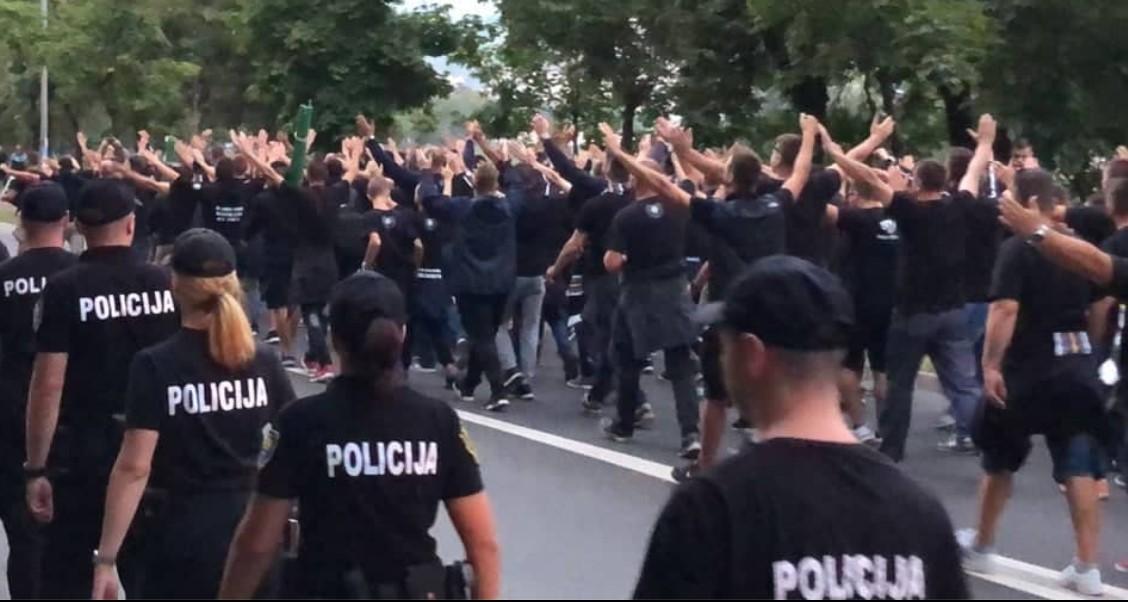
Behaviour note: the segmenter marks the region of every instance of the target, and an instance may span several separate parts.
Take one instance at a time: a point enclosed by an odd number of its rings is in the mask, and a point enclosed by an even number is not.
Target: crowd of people
[[[536,115],[529,137],[499,141],[469,122],[464,140],[401,149],[360,114],[336,153],[311,153],[316,135],[229,132],[222,144],[210,130],[155,150],[143,130],[132,148],[109,137],[94,151],[81,133],[74,153],[53,158],[19,150],[4,157],[4,197],[19,211],[19,255],[0,263],[0,471],[0,515],[12,546],[8,577],[16,597],[172,597],[252,596],[256,593],[389,598],[499,594],[499,552],[475,452],[451,405],[419,394],[405,384],[434,371],[460,403],[474,403],[485,379],[484,410],[535,400],[547,375],[539,367],[549,333],[580,412],[603,417],[600,428],[610,440],[625,444],[653,423],[656,410],[639,385],[661,351],[660,376],[670,384],[680,434],[678,488],[657,523],[636,592],[640,597],[967,597],[961,562],[980,574],[994,571],[997,525],[1034,435],[1045,436],[1074,531],[1076,550],[1061,583],[1086,595],[1100,595],[1101,505],[1128,459],[1125,431],[1128,392],[1117,384],[1128,363],[1122,351],[1128,258],[1128,157],[1108,160],[1100,193],[1076,206],[1026,142],[1014,143],[1007,162],[996,161],[997,124],[986,114],[972,133],[975,149],[952,148],[945,162],[889,154],[893,119],[875,119],[866,140],[845,149],[815,117],[800,115],[799,133],[777,136],[766,164],[748,145],[701,149],[690,131],[662,117],[632,150],[604,123],[601,144],[581,147],[576,132]],[[926,356],[950,405],[938,422],[940,451],[980,457],[984,474],[975,529],[955,530],[937,499],[901,475],[916,385]],[[466,547],[466,565],[442,566],[429,533],[443,501]],[[726,461],[719,450],[734,407],[749,449]],[[328,386],[321,395],[297,400],[286,369]],[[797,470],[812,475],[810,487],[796,488],[780,476]]]

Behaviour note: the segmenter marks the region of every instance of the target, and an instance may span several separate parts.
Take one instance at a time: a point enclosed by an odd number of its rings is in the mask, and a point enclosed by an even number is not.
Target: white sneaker
[[[864,424],[857,427],[852,430],[854,436],[858,439],[860,443],[870,445],[877,444],[879,440],[876,434],[871,428]]]
[[[1072,563],[1061,572],[1059,579],[1059,584],[1064,587],[1078,592],[1083,595],[1090,596],[1101,596],[1104,590],[1099,569],[1093,568],[1084,572],[1078,572],[1074,563]]]
[[[977,534],[976,529],[961,529],[956,532],[955,537],[960,548],[964,568],[969,571],[984,574],[994,574],[996,570],[996,555],[991,547],[984,549],[977,549],[975,545]]]

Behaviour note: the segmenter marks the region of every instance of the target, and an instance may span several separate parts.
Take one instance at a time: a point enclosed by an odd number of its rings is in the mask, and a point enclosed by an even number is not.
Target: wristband
[[[23,472],[26,480],[32,480],[46,477],[48,473],[46,466],[38,467],[30,467],[26,461],[22,467]]]

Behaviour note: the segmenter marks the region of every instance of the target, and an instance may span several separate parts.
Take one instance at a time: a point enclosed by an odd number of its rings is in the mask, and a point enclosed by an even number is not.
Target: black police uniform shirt
[[[887,311],[892,309],[895,299],[894,295],[899,235],[897,222],[882,207],[866,208],[844,208],[839,211],[837,226],[847,237],[848,247],[842,271],[843,279],[851,293],[859,310]]]
[[[439,503],[480,493],[483,489],[476,454],[454,410],[444,403],[403,387],[396,390],[392,399],[376,399],[367,383],[344,375],[335,380],[324,393],[294,402],[281,412],[273,438],[274,446],[259,475],[257,492],[278,499],[297,499],[301,513],[302,535],[296,569],[299,593],[306,595],[341,595],[341,577],[352,570],[360,570],[370,585],[401,582],[407,567],[437,561],[436,544],[429,532],[435,521]]]
[[[881,454],[862,445],[779,439],[752,446],[676,490],[657,521],[635,593],[636,598],[863,599],[965,599],[969,596],[950,519],[939,501],[908,478]]]
[[[123,414],[129,366],[136,352],[164,340],[178,329],[179,320],[170,287],[170,275],[165,269],[145,263],[136,257],[128,247],[97,247],[84,252],[76,265],[57,273],[49,279],[37,306],[36,351],[40,353],[66,353],[68,359],[56,440],[52,447],[52,465],[56,459],[70,464],[88,462],[92,466],[109,471],[120,442],[115,440],[113,416]]]
[[[1030,397],[1045,383],[1075,377],[1080,368],[1086,381],[1097,376],[1092,344],[1087,335],[1089,306],[1097,296],[1095,287],[1082,277],[1057,266],[1041,255],[1039,251],[1016,236],[1003,243],[994,272],[990,296],[991,301],[1006,300],[1018,301],[1019,309],[1014,330],[1002,367],[1010,398],[1017,400]]]
[[[631,196],[617,188],[613,190],[607,190],[583,203],[576,218],[576,229],[585,234],[587,238],[587,242],[582,261],[582,275],[589,279],[599,278],[607,273],[603,262],[609,231],[616,215],[632,202]]]
[[[0,386],[0,483],[22,483],[21,464],[24,454],[26,403],[35,354],[35,339],[33,325],[33,313],[34,307],[50,276],[71,266],[78,260],[76,256],[60,248],[39,248],[28,250],[15,258],[0,264]]]
[[[781,188],[774,192],[750,199],[744,199],[731,196],[723,202],[713,199],[694,198],[691,202],[692,219],[703,226],[714,238],[711,245],[709,259],[710,268],[709,295],[711,299],[721,299],[730,283],[744,268],[760,258],[785,252],[785,206],[793,201],[791,193],[785,189]]]
[[[661,280],[684,275],[686,229],[690,216],[689,206],[658,196],[649,198],[637,200],[620,211],[613,220],[608,237],[607,249],[625,255],[627,259],[623,271],[624,282],[637,282]]]
[[[397,283],[404,294],[410,293],[413,287],[416,271],[415,244],[419,237],[419,224],[420,218],[419,213],[407,206],[397,206],[389,210],[372,209],[363,215],[363,222],[366,241],[368,232],[377,232],[381,238],[381,246],[375,268],[381,273]]]
[[[919,202],[907,193],[896,193],[886,213],[896,220],[901,239],[898,257],[896,307],[905,316],[921,313],[935,313],[962,307],[966,300],[964,286],[964,263],[966,254],[965,207],[976,200],[964,191],[938,200]]]
[[[289,379],[273,352],[265,346],[258,346],[253,359],[246,368],[233,372],[218,365],[209,356],[207,331],[182,329],[168,340],[143,350],[133,358],[126,402],[126,428],[159,431],[150,486],[178,493],[252,488],[264,442],[265,426],[273,420],[280,409],[295,398]]]

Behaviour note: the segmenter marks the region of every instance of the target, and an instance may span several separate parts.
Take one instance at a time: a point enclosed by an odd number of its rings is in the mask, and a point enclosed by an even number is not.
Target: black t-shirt
[[[1124,258],[1128,258],[1128,228],[1120,228],[1101,245],[1103,250],[1114,257]],[[1121,374],[1128,374],[1128,350],[1125,350],[1122,343],[1120,357],[1116,358],[1119,363]],[[1126,317],[1125,324],[1125,328],[1121,332],[1121,341],[1128,341],[1128,317]],[[1112,324],[1117,324],[1117,319],[1119,308],[1112,312],[1113,320]]]
[[[754,445],[702,476],[678,487],[657,522],[635,594],[635,598],[862,599],[967,599],[969,595],[950,519],[939,501],[904,475],[885,456],[863,446],[782,439]]]
[[[811,173],[807,183],[797,199],[784,205],[787,229],[786,240],[788,254],[805,259],[823,267],[829,265],[831,252],[833,245],[833,233],[827,231],[826,210],[829,203],[838,193],[841,186],[841,177],[836,170],[814,168]]]
[[[204,186],[201,198],[203,223],[204,227],[211,229],[221,234],[237,249],[242,245],[247,201],[247,188],[245,183],[235,180],[227,182],[218,182]]]
[[[159,431],[150,486],[180,493],[192,493],[207,490],[248,489],[252,487],[264,441],[264,428],[295,395],[287,376],[273,352],[264,346],[257,347],[254,359],[246,368],[233,373],[215,363],[209,356],[207,331],[183,329],[166,341],[137,353],[132,364],[126,401],[126,428]]]
[[[837,226],[847,237],[848,251],[843,266],[843,278],[859,309],[887,310],[893,308],[895,296],[895,280],[899,239],[897,221],[887,216],[885,208],[844,208],[839,211]]]
[[[451,244],[454,238],[454,225],[447,221],[437,220],[423,213],[420,217],[419,224],[419,236],[424,248],[421,269],[442,270],[444,263],[444,256],[446,248]]]
[[[181,177],[171,183],[167,200],[162,206],[162,214],[159,221],[158,234],[158,241],[162,244],[172,244],[179,235],[192,227],[198,206],[202,203],[203,191],[202,183],[191,177]]]
[[[960,307],[966,302],[964,283],[966,248],[965,214],[967,205],[977,202],[971,195],[963,192],[936,200],[919,202],[906,193],[896,193],[886,213],[896,220],[901,239],[898,257],[896,308],[905,315],[940,312]]]
[[[582,269],[583,277],[596,278],[606,274],[603,261],[606,250],[607,238],[611,225],[617,214],[632,202],[629,194],[606,191],[588,200],[582,205],[576,220],[576,228],[587,236],[587,245],[584,251]]]
[[[1041,255],[1037,250],[1018,238],[1011,238],[1002,244],[994,272],[990,294],[990,300],[1016,300],[1020,305],[1013,335],[1003,363],[1004,376],[1013,394],[1018,396],[1037,383],[1054,377],[1059,357],[1090,354],[1086,349],[1087,318],[1088,307],[1096,297],[1095,287],[1082,277],[1057,266]]]
[[[415,257],[415,244],[419,237],[419,214],[408,206],[397,206],[390,210],[372,209],[363,215],[365,242],[369,232],[378,232],[381,238],[381,248],[375,266],[379,272],[399,284],[405,294],[410,293],[416,270]]]
[[[694,198],[691,203],[693,220],[713,236],[709,257],[710,269],[709,295],[713,300],[722,298],[729,284],[747,266],[763,257],[784,253],[786,232],[784,206],[792,202],[791,193],[782,188],[774,192],[752,199],[731,198],[723,202],[710,199]]]
[[[1004,233],[1004,229],[999,221],[998,200],[984,197],[966,205],[966,247],[964,281],[965,292],[968,302],[987,302],[993,269]]]
[[[1100,245],[1115,232],[1116,228],[1115,224],[1105,208],[1086,205],[1067,208],[1064,222],[1084,240],[1096,246]]]
[[[561,227],[570,224],[570,216],[566,199],[550,195],[539,194],[526,197],[522,212],[517,216],[516,225],[517,255],[516,274],[520,277],[530,277],[543,276],[548,267],[553,263],[562,245],[559,234]]]
[[[618,252],[627,257],[622,276],[625,281],[644,281],[665,279],[684,274],[686,229],[690,215],[690,207],[658,196],[633,202],[618,213],[612,222],[608,236],[607,249]]]
[[[60,248],[29,249],[15,258],[0,264],[0,481],[10,483],[20,483],[22,478],[20,467],[24,454],[26,402],[35,354],[35,341],[33,323],[33,310],[48,277],[73,265],[77,260],[76,256]]]
[[[393,399],[375,399],[369,386],[348,376],[336,379],[325,393],[291,403],[278,417],[274,450],[259,475],[258,493],[274,498],[299,500],[302,534],[295,578],[300,596],[342,597],[345,593],[342,581],[343,574],[358,568],[370,584],[399,582],[406,567],[436,561],[436,543],[429,533],[435,521],[439,503],[480,493],[483,487],[475,451],[454,410],[443,402],[426,397],[404,387],[397,390]]]
[[[121,442],[112,440],[112,416],[123,413],[129,366],[138,351],[164,340],[179,328],[179,320],[171,292],[169,273],[165,269],[142,262],[126,247],[99,247],[86,251],[75,266],[57,273],[49,279],[37,306],[36,351],[40,353],[66,353],[68,358],[59,422],[59,429],[51,456],[68,463],[87,463],[91,466],[109,470]]]

